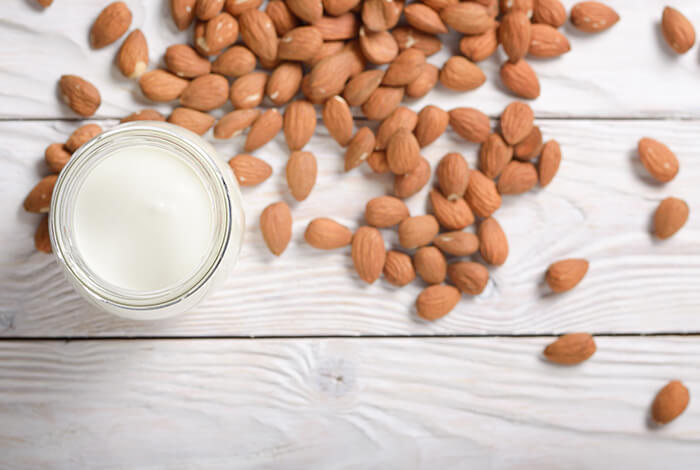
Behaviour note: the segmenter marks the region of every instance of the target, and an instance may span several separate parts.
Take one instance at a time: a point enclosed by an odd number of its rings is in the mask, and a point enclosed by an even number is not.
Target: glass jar
[[[213,147],[199,136],[185,129],[168,123],[151,121],[140,121],[120,125],[99,135],[78,149],[61,172],[54,188],[50,209],[49,228],[53,250],[67,278],[81,295],[101,310],[132,319],[146,320],[165,318],[185,312],[198,304],[215,285],[224,279],[238,257],[244,230],[244,216],[239,188],[229,166],[222,161]],[[150,147],[154,153],[166,151],[187,165],[204,188],[211,206],[207,218],[212,221],[207,249],[201,248],[201,252],[206,254],[203,261],[184,279],[166,287],[152,290],[120,286],[109,282],[93,270],[81,252],[80,242],[76,234],[76,204],[81,190],[95,167],[117,152],[131,149],[135,152]],[[140,229],[136,224],[131,230]]]

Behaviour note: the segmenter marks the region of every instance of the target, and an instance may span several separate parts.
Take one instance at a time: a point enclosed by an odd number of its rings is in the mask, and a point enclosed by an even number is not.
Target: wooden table
[[[532,62],[541,80],[542,96],[532,103],[545,138],[557,138],[565,158],[552,186],[518,197],[507,197],[496,215],[508,235],[511,253],[505,266],[492,270],[488,290],[472,300],[465,297],[449,316],[432,324],[416,320],[413,303],[422,286],[418,282],[398,290],[382,280],[368,287],[355,276],[347,249],[329,253],[314,250],[303,242],[303,232],[310,219],[328,215],[354,228],[361,224],[365,201],[390,189],[390,179],[363,169],[342,173],[342,152],[321,126],[308,147],[319,159],[319,180],[308,200],[293,204],[294,236],[282,258],[271,257],[262,243],[257,220],[262,207],[281,198],[292,203],[282,175],[287,153],[282,135],[257,153],[274,167],[274,176],[258,187],[243,189],[248,227],[240,262],[226,284],[196,310],[177,319],[154,322],[126,321],[94,311],[72,291],[52,257],[35,251],[32,237],[39,218],[20,209],[25,194],[46,171],[43,150],[51,142],[62,142],[82,122],[56,97],[58,76],[73,72],[94,82],[104,101],[93,121],[110,128],[125,114],[150,105],[139,93],[136,84],[123,78],[112,63],[118,44],[94,52],[87,44],[88,25],[109,0],[57,0],[46,12],[33,7],[31,0],[4,0],[0,30],[0,338],[0,468],[120,468],[137,469],[222,468],[328,469],[697,468],[700,463],[700,406],[693,397],[684,416],[662,430],[648,426],[648,408],[655,392],[671,378],[683,379],[694,397],[700,392],[700,220],[696,206],[700,201],[698,47],[678,58],[664,44],[658,26],[664,2],[607,0],[621,14],[622,21],[607,33],[591,37],[564,26],[573,50],[559,60]],[[426,104],[476,106],[495,118],[511,99],[498,82],[499,55],[482,64],[489,81],[477,91],[455,95],[441,88],[407,105],[417,110]],[[173,28],[164,0],[126,0],[147,38],[153,66],[161,63],[165,47],[189,38]],[[540,352],[553,336],[571,330],[597,334],[598,353],[580,367],[556,367],[543,360]],[[678,178],[664,186],[650,182],[637,162],[636,143],[644,135],[666,142],[682,161]],[[650,217],[658,201],[671,194],[688,200],[692,213],[685,228],[669,241],[657,242],[649,234]],[[571,293],[551,296],[543,286],[543,272],[552,261],[571,256],[587,257],[592,265],[583,283]],[[477,148],[448,133],[423,152],[433,166],[446,151],[459,150],[475,166]],[[226,159],[240,151],[242,138],[219,142],[208,136]],[[700,21],[700,3],[675,2],[692,21]],[[407,201],[413,214],[424,213],[426,189]],[[448,55],[447,49],[428,60],[440,66]],[[396,233],[385,231],[389,244],[396,244]]]

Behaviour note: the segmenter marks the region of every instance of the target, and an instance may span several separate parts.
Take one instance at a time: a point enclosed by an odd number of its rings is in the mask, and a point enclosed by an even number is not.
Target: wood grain
[[[484,293],[473,299],[465,297],[450,315],[432,324],[416,319],[413,304],[423,285],[418,281],[400,290],[381,280],[368,287],[354,273],[348,249],[327,252],[311,249],[303,240],[303,232],[310,219],[327,215],[355,229],[361,222],[366,200],[391,190],[391,177],[372,174],[366,166],[344,174],[341,151],[321,126],[307,148],[318,157],[319,175],[317,184],[309,198],[300,204],[291,198],[284,177],[287,152],[282,135],[255,154],[272,164],[275,174],[259,187],[243,189],[248,227],[240,262],[224,286],[194,311],[176,319],[152,323],[125,321],[94,311],[73,292],[50,256],[34,251],[32,237],[39,218],[20,209],[23,198],[45,170],[42,151],[50,142],[63,141],[79,123],[67,122],[0,122],[0,140],[4,149],[0,167],[0,335],[12,337],[33,336],[150,336],[169,335],[200,336],[472,334],[545,334],[579,330],[595,332],[700,332],[698,279],[700,275],[700,219],[692,208],[700,198],[700,161],[696,158],[698,123],[691,121],[594,121],[540,120],[545,139],[558,138],[564,155],[560,173],[547,189],[507,198],[496,216],[508,236],[511,252],[505,265],[491,270],[491,280]],[[665,142],[676,152],[682,165],[678,177],[666,186],[651,183],[636,162],[636,141],[645,134]],[[273,257],[266,249],[259,232],[258,217],[264,206],[281,198],[291,205],[295,224],[292,242],[282,258]],[[649,226],[655,205],[668,194],[686,199],[692,210],[687,225],[671,239],[660,243],[650,236]],[[589,258],[592,267],[583,282],[571,293],[551,295],[543,285],[543,274],[550,262],[572,256]],[[447,134],[422,152],[434,167],[444,154],[455,149],[463,152],[472,167],[476,166],[476,145],[466,144],[453,134]],[[226,159],[241,150],[243,136],[214,143]],[[427,188],[406,201],[413,215],[426,213]],[[397,247],[396,231],[382,230],[388,246]],[[105,128],[115,122],[100,122]]]
[[[531,61],[541,81],[542,95],[532,103],[538,116],[603,117],[700,117],[700,107],[694,98],[700,67],[697,48],[680,57],[671,51],[662,38],[659,23],[665,2],[661,0],[608,0],[619,13],[622,20],[610,30],[598,35],[591,35],[577,31],[568,23],[562,28],[571,41],[572,51],[560,59]],[[3,10],[11,13],[0,18],[0,43],[7,45],[0,52],[0,118],[55,118],[76,117],[57,97],[56,84],[60,75],[68,73],[80,75],[93,82],[102,93],[103,102],[97,117],[121,117],[150,103],[141,96],[135,83],[122,77],[113,61],[121,41],[100,50],[91,50],[88,44],[88,30],[97,14],[110,0],[73,0],[56,4],[45,10],[32,8],[32,0],[3,0]],[[439,87],[425,98],[408,102],[417,110],[427,104],[436,104],[449,108],[466,103],[494,116],[500,113],[511,97],[498,78],[500,65],[506,57],[500,49],[494,57],[480,64],[487,76],[487,83],[476,91],[457,94]],[[162,55],[166,47],[172,44],[191,41],[191,32],[176,31],[165,0],[126,0],[133,13],[132,27],[141,27],[148,41],[152,68],[163,64]],[[448,35],[446,47],[428,60],[440,67],[450,55],[458,51],[458,35]],[[678,6],[688,18],[700,18],[700,3],[687,1]],[[565,0],[566,7],[571,7],[577,0]],[[161,104],[160,109],[167,110],[169,106]]]

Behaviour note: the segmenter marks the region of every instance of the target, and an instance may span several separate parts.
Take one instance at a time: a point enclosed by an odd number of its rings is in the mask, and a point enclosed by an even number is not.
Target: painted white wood
[[[700,160],[696,159],[698,123],[693,121],[611,121],[539,120],[544,136],[560,140],[564,154],[561,170],[550,187],[518,197],[504,197],[504,205],[496,214],[508,237],[511,251],[505,266],[491,270],[492,279],[484,294],[474,299],[465,296],[456,309],[441,321],[426,323],[415,319],[413,303],[423,286],[419,280],[400,290],[381,280],[370,287],[361,282],[353,270],[348,248],[330,252],[314,250],[303,242],[303,232],[310,219],[327,215],[355,229],[361,223],[366,200],[390,190],[392,177],[372,174],[366,166],[346,174],[342,170],[342,152],[321,127],[307,148],[318,156],[320,178],[310,197],[300,204],[291,199],[283,176],[287,152],[282,135],[255,154],[272,164],[275,174],[259,187],[243,189],[248,227],[239,264],[224,286],[193,312],[177,319],[152,323],[124,321],[94,311],[72,291],[51,256],[34,251],[32,237],[39,217],[24,213],[20,203],[44,171],[43,150],[50,142],[63,141],[79,122],[0,122],[0,141],[5,152],[0,160],[0,307],[0,336],[180,335],[330,335],[555,333],[574,330],[597,332],[661,332],[699,331],[700,221],[694,204],[700,200]],[[636,162],[636,141],[645,134],[665,141],[678,155],[682,169],[674,181],[664,186],[649,182]],[[273,257],[264,246],[257,221],[264,206],[282,198],[293,208],[294,232],[291,244],[281,258]],[[658,202],[669,194],[688,200],[692,211],[686,227],[670,240],[658,243],[649,234],[650,218]],[[585,257],[592,262],[588,276],[573,292],[552,296],[543,285],[543,274],[550,262],[567,257]],[[474,167],[477,148],[449,133],[423,151],[433,167],[447,151],[460,150]],[[230,142],[214,142],[224,158],[232,156],[242,147],[242,136]],[[425,212],[427,188],[407,201],[414,216]],[[388,248],[398,245],[395,230],[383,230]]]
[[[697,468],[700,463],[700,407],[695,394],[700,388],[700,350],[696,338],[598,338],[598,351],[588,363],[574,367],[553,366],[539,357],[550,338],[524,339],[504,338],[468,339],[440,339],[235,341],[223,340],[166,341],[0,342],[0,445],[3,468],[26,469],[124,468],[142,470],[199,468],[214,469],[394,469],[575,469],[630,468],[640,469]],[[664,429],[651,428],[647,421],[649,405],[658,389],[676,377],[690,388],[691,400],[686,412]]]
[[[610,30],[597,36],[578,32],[568,23],[562,28],[570,39],[572,51],[560,59],[531,61],[541,80],[542,95],[532,104],[539,116],[669,117],[700,117],[700,103],[697,98],[697,77],[700,72],[697,47],[680,58],[664,44],[658,25],[666,0],[606,0],[620,13],[621,21]],[[76,117],[57,97],[56,84],[60,75],[68,73],[81,75],[94,83],[101,92],[104,101],[96,117],[121,117],[148,103],[141,95],[136,84],[122,77],[113,63],[120,42],[95,52],[88,45],[88,30],[97,14],[111,0],[82,0],[58,1],[45,11],[32,7],[32,0],[3,0],[4,15],[0,19],[0,43],[5,45],[0,52],[0,117],[41,118]],[[165,0],[126,0],[133,13],[132,27],[142,28],[147,38],[153,67],[162,62],[162,54],[168,45],[191,40],[191,31],[184,33],[175,30]],[[488,82],[473,93],[455,94],[439,87],[426,98],[412,103],[417,109],[428,103],[450,107],[467,104],[497,116],[511,97],[499,82],[498,71],[505,56],[500,50],[493,58],[482,63]],[[452,35],[442,52],[429,59],[440,67],[451,54],[458,53],[458,38]],[[675,4],[693,21],[700,19],[700,3],[686,1]],[[564,0],[568,8],[577,0]]]

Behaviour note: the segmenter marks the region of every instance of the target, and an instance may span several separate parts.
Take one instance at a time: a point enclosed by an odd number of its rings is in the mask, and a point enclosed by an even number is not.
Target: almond
[[[421,110],[417,116],[414,132],[417,140],[420,147],[425,147],[439,138],[445,131],[449,123],[449,114],[445,111],[435,106],[428,105]]]
[[[499,193],[504,194],[520,194],[529,191],[537,184],[538,176],[537,170],[533,164],[529,162],[520,162],[515,160],[508,163],[503,170],[500,176],[497,186]]]
[[[401,51],[411,48],[415,48],[423,52],[425,56],[429,56],[438,52],[442,46],[441,40],[433,35],[428,34],[407,26],[401,26],[392,30],[391,33],[398,44],[400,52]]]
[[[64,75],[60,77],[59,85],[60,93],[65,103],[76,113],[84,117],[89,117],[95,114],[101,103],[100,95],[97,89],[89,82],[75,75]]]
[[[222,106],[227,101],[229,94],[228,80],[223,76],[216,74],[207,74],[198,77],[191,81],[182,93],[180,97],[180,102],[183,106],[202,111],[207,111],[215,109]]]
[[[191,109],[182,107],[175,108],[168,118],[168,122],[172,123],[187,129],[199,135],[205,134],[214,124],[214,117],[206,113]]]
[[[343,96],[350,106],[360,106],[366,102],[372,94],[379,86],[383,78],[384,72],[383,70],[367,70],[352,78],[347,84],[343,92]]]
[[[332,137],[343,147],[347,146],[352,137],[353,129],[353,120],[351,112],[345,100],[341,97],[336,95],[325,102],[322,113],[324,124]]]
[[[399,175],[408,173],[414,169],[418,165],[420,157],[420,148],[414,135],[409,129],[403,128],[399,128],[388,141],[386,150],[387,160],[390,170],[394,173]]]
[[[41,221],[37,228],[34,238],[35,248],[39,251],[46,253],[51,253],[52,249],[49,232],[48,216],[43,216]]]
[[[520,11],[512,11],[504,16],[499,27],[499,40],[509,58],[509,62],[515,63],[524,57],[528,50],[531,40],[531,27],[530,22],[526,14]]]
[[[364,281],[370,284],[377,280],[381,274],[384,267],[386,256],[386,251],[383,239],[380,233],[376,228],[364,226],[359,228],[355,233],[352,240],[352,258],[354,266],[360,278]]]
[[[292,232],[292,219],[291,212],[288,206],[285,202],[278,202],[268,205],[262,212],[260,218],[260,226],[264,240],[268,248],[274,255],[279,256],[283,253],[291,240]]]
[[[389,169],[385,151],[375,151],[368,157],[367,162],[371,169],[376,173],[388,173],[391,171]]]
[[[653,220],[654,232],[655,236],[660,239],[667,239],[673,235],[685,225],[689,215],[689,209],[687,203],[680,199],[672,197],[668,197],[660,203],[655,212]]]
[[[180,31],[187,29],[191,24],[194,17],[194,13],[195,5],[197,0],[170,0],[171,13],[176,26]]]
[[[532,19],[536,23],[546,24],[556,28],[561,27],[566,21],[567,15],[565,7],[560,0],[538,0],[535,2]]]
[[[465,199],[469,206],[475,214],[481,217],[488,217],[500,207],[501,203],[501,197],[498,192],[495,183],[481,172],[473,169],[470,173],[470,180],[465,195]]]
[[[325,98],[314,95],[311,86],[311,74],[307,72],[302,78],[300,86],[302,94],[305,98],[314,104],[321,104],[327,99]]]
[[[409,25],[421,31],[431,34],[440,34],[448,32],[447,28],[440,17],[439,13],[425,4],[418,3],[414,3],[404,7],[404,15]]]
[[[400,287],[407,285],[415,279],[416,275],[410,255],[397,251],[389,251],[386,255],[385,266],[384,264],[383,272],[385,279],[391,284]]]
[[[159,112],[153,109],[148,109],[148,108],[133,113],[121,119],[119,123],[124,123],[129,122],[146,120],[147,121],[166,121],[165,117]]]
[[[460,56],[453,56],[444,64],[440,72],[439,79],[443,86],[456,91],[468,91],[480,87],[486,80],[484,73],[479,67],[465,58]]]
[[[53,143],[48,146],[45,151],[45,160],[50,170],[57,173],[60,172],[70,159],[71,153],[66,150],[63,144],[59,143]]]
[[[202,36],[196,39],[198,48],[203,51],[208,55],[217,55],[225,48],[235,43],[238,37],[238,24],[235,18],[227,12],[223,12],[206,22]]]
[[[548,58],[557,57],[569,52],[571,48],[568,39],[554,27],[546,24],[534,24],[531,28],[531,38],[529,46],[528,53],[532,56],[540,58]]]
[[[298,93],[303,75],[303,70],[301,64],[294,62],[282,62],[272,72],[267,80],[265,88],[265,93],[275,105],[279,106],[288,102]]]
[[[473,108],[461,107],[449,111],[449,118],[450,125],[455,132],[463,138],[469,141],[478,143],[486,141],[490,133],[490,121],[487,115]]]
[[[487,286],[489,278],[489,273],[486,267],[479,263],[471,262],[457,262],[450,264],[447,268],[447,272],[450,279],[461,292],[475,296],[481,294]]]
[[[403,175],[395,175],[393,189],[394,195],[400,198],[406,198],[415,194],[427,184],[430,178],[431,172],[430,164],[426,159],[421,157],[417,166],[413,171]]]
[[[141,30],[137,29],[129,34],[123,43],[119,51],[117,58],[117,64],[122,74],[128,78],[139,78],[146,70],[149,62],[148,53],[148,48],[146,40]]]
[[[494,19],[490,16],[486,7],[477,3],[469,2],[459,2],[447,6],[440,11],[440,16],[447,25],[458,32],[471,35],[483,33],[494,27]]]
[[[479,35],[465,36],[462,38],[459,44],[460,51],[470,60],[474,62],[479,62],[484,60],[491,56],[496,50],[499,44],[498,33],[498,28],[494,27]]]
[[[334,55],[324,58],[314,65],[309,75],[309,89],[311,92],[311,101],[317,100],[322,101],[341,92],[352,73],[353,57],[347,52],[343,50]]]
[[[449,201],[454,201],[462,198],[466,190],[469,180],[469,167],[466,161],[462,155],[458,153],[447,153],[441,160],[437,167],[436,174],[441,192]]]
[[[58,175],[52,174],[41,179],[37,185],[33,188],[25,199],[23,205],[26,211],[34,213],[48,213],[54,186]]]
[[[284,1],[280,0],[273,0],[268,2],[265,11],[271,20],[278,36],[283,37],[288,32],[294,28],[299,24],[298,20],[291,12]]]
[[[132,14],[127,5],[121,1],[117,1],[106,6],[97,17],[90,30],[90,42],[92,47],[98,49],[113,43],[123,35],[128,30],[132,20]]]
[[[558,142],[554,140],[550,140],[544,145],[538,165],[539,182],[542,187],[546,187],[552,180],[556,174],[560,165],[561,159],[561,151]]]
[[[369,225],[380,228],[387,228],[399,224],[410,216],[408,207],[398,198],[390,196],[382,196],[371,199],[366,205],[364,216]]]
[[[217,57],[211,66],[211,71],[228,77],[239,77],[254,71],[257,61],[255,56],[246,46],[236,45],[228,49]],[[202,74],[197,73],[197,76]]]
[[[283,123],[283,118],[277,109],[269,109],[257,118],[252,125],[247,136],[244,148],[246,152],[250,152],[261,147],[274,138],[277,133],[281,130]]]
[[[300,26],[289,31],[280,39],[278,57],[283,60],[306,61],[311,60],[320,50],[323,44],[323,40],[320,30],[313,26]]]
[[[545,348],[544,355],[547,359],[555,363],[563,365],[573,365],[578,364],[590,358],[596,352],[596,345],[592,336],[587,333],[570,333],[562,336]]]
[[[179,77],[188,78],[193,78],[210,73],[212,66],[208,60],[198,55],[194,49],[185,44],[177,44],[167,48],[164,57],[167,69]]]
[[[323,15],[323,6],[321,0],[287,0],[286,3],[288,7],[295,16],[308,23],[312,24],[318,21]]]
[[[255,9],[251,9],[243,12],[239,18],[239,26],[241,37],[250,50],[256,55],[262,59],[272,61],[277,57],[278,47],[278,40],[275,29],[269,16],[262,11]]]
[[[548,285],[554,292],[559,293],[573,289],[583,278],[587,273],[589,265],[588,261],[584,259],[565,259],[551,264],[547,270],[545,278]]]
[[[540,154],[543,147],[543,143],[541,131],[538,126],[534,126],[526,138],[516,145],[513,150],[515,158],[522,160],[531,160],[537,158]]]
[[[535,72],[529,64],[523,58],[516,63],[505,62],[500,69],[500,76],[504,85],[517,96],[527,99],[536,99],[540,94],[540,85],[539,80]]]
[[[229,160],[229,165],[233,171],[240,186],[254,186],[260,184],[269,178],[272,173],[272,167],[265,161],[248,154],[238,154]]]
[[[335,16],[339,16],[352,10],[356,10],[359,6],[360,0],[323,0],[324,11],[331,15]]]
[[[479,247],[478,237],[472,233],[459,231],[453,231],[451,232],[445,232],[436,236],[433,240],[432,243],[446,253],[455,256],[469,256],[475,253]]]
[[[420,51],[414,48],[410,48],[403,51],[394,59],[385,72],[382,83],[388,86],[403,86],[408,84],[417,78],[420,72],[420,68],[425,62],[425,55]]]
[[[235,17],[239,16],[245,11],[251,9],[257,9],[263,2],[263,0],[226,0],[224,7],[226,11]]]
[[[316,127],[316,113],[314,107],[310,102],[302,100],[292,102],[288,105],[284,113],[284,131],[285,139],[290,150],[299,150],[305,146],[313,135]]]
[[[424,289],[418,297],[416,303],[417,314],[422,318],[429,321],[434,321],[448,314],[456,305],[459,302],[461,295],[458,289],[452,286],[446,285],[433,285]]]
[[[367,65],[366,60],[362,52],[358,39],[353,39],[345,44],[341,52],[344,53],[347,58],[349,66],[350,77],[353,77],[364,71]]]
[[[682,54],[688,51],[695,43],[696,36],[693,26],[687,18],[682,13],[675,9],[668,6],[664,8],[661,25],[664,37],[669,46],[677,53]]]
[[[236,110],[228,113],[219,119],[214,128],[213,134],[216,139],[227,139],[238,135],[245,129],[251,126],[260,115],[260,110],[256,109],[243,109],[241,110]]]
[[[414,256],[414,261],[416,273],[428,284],[440,284],[445,280],[447,269],[447,264],[444,256],[437,247],[430,246],[426,246],[418,249]]]
[[[163,102],[175,100],[180,97],[189,83],[187,80],[180,78],[175,75],[164,70],[154,70],[143,74],[139,80],[140,88],[145,97],[153,101]]]
[[[482,144],[479,154],[479,168],[485,176],[492,179],[497,177],[511,160],[513,153],[513,148],[509,146],[501,139],[500,135],[494,133],[489,135],[488,139]]]
[[[316,159],[311,152],[294,151],[290,156],[286,168],[286,177],[288,186],[293,197],[298,201],[302,201],[307,198],[316,182],[317,174],[317,164]]]
[[[408,85],[405,90],[406,95],[410,97],[417,98],[425,96],[428,92],[434,88],[438,81],[440,71],[434,64],[425,63],[420,68],[420,72],[417,78]]]
[[[391,0],[364,0],[361,13],[363,24],[371,31],[384,31],[392,29],[398,23],[403,7],[403,2]]]
[[[431,215],[424,215],[406,218],[400,224],[398,230],[399,238],[399,242],[405,249],[414,249],[429,244],[439,231],[439,226],[436,218]]]
[[[324,16],[314,23],[314,27],[318,28],[324,40],[345,40],[354,38],[357,36],[360,25],[357,19],[353,13],[347,13],[337,16]]]
[[[327,250],[339,248],[349,245],[351,243],[353,236],[352,232],[345,226],[329,218],[316,218],[309,223],[304,235],[305,241],[314,248]]]
[[[671,181],[677,175],[679,168],[679,163],[675,154],[664,144],[652,138],[645,137],[641,139],[638,144],[638,150],[640,161],[652,177],[658,181],[664,183]]]
[[[348,171],[358,166],[369,157],[375,146],[375,136],[369,128],[363,127],[357,131],[349,143],[345,153],[344,162],[345,171]]]
[[[504,264],[508,256],[509,248],[507,238],[499,223],[493,217],[488,217],[481,222],[478,229],[479,245],[479,250],[482,257],[488,264],[499,266]]]
[[[498,7],[501,14],[505,15],[512,12],[520,12],[526,15],[527,19],[532,16],[534,7],[535,0],[500,0]],[[486,0],[482,0],[481,3],[485,5],[490,2]]]
[[[474,215],[463,198],[451,201],[447,199],[438,191],[433,189],[430,193],[430,199],[433,211],[440,225],[447,230],[459,230],[474,223]]]
[[[521,102],[511,102],[505,109],[501,115],[500,122],[501,132],[506,142],[512,145],[517,144],[526,138],[532,130],[534,123],[534,114],[529,105]]]
[[[232,84],[228,93],[232,105],[237,109],[247,109],[256,107],[261,103],[264,97],[268,76],[265,72],[252,72],[240,77]]]
[[[197,18],[203,21],[209,20],[217,15],[223,8],[224,4],[224,0],[197,0],[195,10],[195,14]]]
[[[422,0],[425,4],[431,8],[432,8],[437,11],[441,11],[443,9],[447,6],[458,2],[458,0]]]
[[[359,31],[359,43],[363,54],[367,60],[374,64],[384,64],[392,62],[397,56],[399,52],[399,47],[393,35],[386,31],[373,32],[361,27]]]
[[[682,414],[687,407],[690,398],[688,389],[678,380],[672,380],[665,385],[657,394],[651,406],[651,416],[654,422],[661,424],[666,424],[672,421]]]
[[[374,91],[362,106],[362,110],[366,118],[370,120],[382,120],[389,116],[400,104],[404,94],[404,88],[387,87],[381,86]]]
[[[84,144],[89,141],[102,132],[102,128],[96,124],[90,123],[79,127],[70,135],[65,144],[65,149],[72,154],[80,147]]]
[[[572,7],[570,13],[571,23],[578,29],[585,32],[592,33],[603,31],[611,27],[619,21],[620,17],[613,9],[603,3],[592,1],[585,1],[577,4]]]

